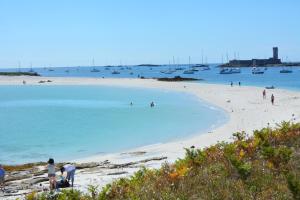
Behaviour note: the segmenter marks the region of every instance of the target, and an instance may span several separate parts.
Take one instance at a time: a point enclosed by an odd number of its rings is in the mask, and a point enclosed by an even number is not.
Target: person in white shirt
[[[50,158],[48,162],[47,168],[48,170],[48,176],[49,180],[50,188],[51,191],[55,189],[56,189],[56,181],[55,166],[54,159],[52,158]]]
[[[64,172],[68,173],[67,174],[66,179],[70,182],[71,179],[71,185],[73,188],[75,174],[76,168],[75,166],[70,164],[65,164],[67,165],[64,165],[61,169],[62,174]]]

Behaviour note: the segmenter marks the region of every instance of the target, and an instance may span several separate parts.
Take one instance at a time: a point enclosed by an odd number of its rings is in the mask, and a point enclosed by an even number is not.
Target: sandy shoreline
[[[113,79],[91,78],[67,78],[63,77],[59,78],[45,77],[0,77],[0,85],[21,85],[24,79],[28,85],[101,85],[106,86],[129,87],[154,88],[188,93],[196,96],[200,99],[224,110],[228,114],[229,118],[228,122],[216,128],[209,132],[196,134],[192,137],[184,138],[181,140],[158,144],[137,148],[127,152],[103,155],[97,155],[81,159],[75,160],[76,163],[97,162],[102,162],[106,160],[115,164],[119,164],[139,161],[156,157],[167,157],[167,159],[155,160],[143,163],[138,163],[133,167],[124,168],[120,169],[108,170],[101,168],[96,168],[92,170],[78,170],[76,177],[76,187],[84,191],[88,184],[98,185],[102,186],[117,178],[127,176],[138,170],[143,165],[150,167],[158,167],[165,161],[172,162],[177,159],[184,156],[184,148],[194,145],[198,148],[202,148],[214,144],[219,141],[229,141],[233,133],[239,131],[245,131],[250,135],[253,130],[268,126],[274,126],[282,121],[288,121],[292,120],[298,122],[300,118],[300,92],[290,91],[278,89],[271,90],[267,90],[267,99],[263,101],[262,94],[263,88],[244,86],[237,86],[231,87],[229,85],[206,84],[187,82],[160,82],[155,80],[145,79]],[[275,105],[271,105],[269,96],[273,93],[275,97]],[[39,80],[50,80],[53,82],[39,84]]]

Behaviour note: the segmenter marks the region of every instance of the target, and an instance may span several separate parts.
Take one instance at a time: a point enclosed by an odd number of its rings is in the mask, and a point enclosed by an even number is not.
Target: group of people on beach
[[[275,97],[273,93],[271,96],[271,104],[274,105],[275,99]],[[263,99],[266,99],[266,90],[264,89],[262,93],[263,95]]]
[[[47,166],[49,182],[50,187],[50,191],[57,190],[60,188],[66,188],[71,186],[73,189],[76,168],[74,165],[68,164],[65,165],[60,168],[60,173],[61,173],[58,177],[56,174],[56,168],[55,163],[53,158],[51,158],[48,160],[48,164]],[[5,188],[5,175],[6,173],[2,165],[0,163],[0,191],[4,192]]]
[[[68,164],[65,165],[60,168],[60,170],[61,174],[58,176],[56,176],[56,168],[55,163],[53,158],[50,158],[48,161],[48,166],[47,164],[49,182],[51,191],[56,190],[60,188],[66,188],[71,186],[73,189],[76,168],[74,165]]]
[[[275,97],[273,93],[271,96],[271,104],[274,105],[275,99]],[[264,89],[262,93],[263,95],[263,99],[266,99],[266,90]],[[231,80],[230,84],[232,88],[233,86],[233,82]],[[241,86],[241,82],[238,82],[238,85]]]

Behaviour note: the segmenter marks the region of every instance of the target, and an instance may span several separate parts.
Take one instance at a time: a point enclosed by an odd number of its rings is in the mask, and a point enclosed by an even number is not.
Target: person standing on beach
[[[71,179],[71,185],[73,189],[73,187],[74,181],[76,168],[75,166],[70,164],[68,164],[64,165],[61,169],[61,171],[62,173],[66,171],[67,174],[66,179],[67,181],[68,179],[68,183]]]
[[[2,165],[0,163],[0,188],[3,192],[4,191],[5,185],[5,171]]]
[[[55,188],[56,190],[56,181],[55,166],[54,159],[52,158],[51,157],[48,161],[47,170],[48,168],[48,175],[50,187],[50,191],[54,190]]]
[[[266,90],[263,90],[263,99],[266,99]]]
[[[275,98],[273,94],[271,96],[271,102],[273,106],[274,104],[274,102]]]
[[[233,82],[231,80],[231,87],[233,87]]]
[[[241,86],[241,82],[238,82],[238,85]]]

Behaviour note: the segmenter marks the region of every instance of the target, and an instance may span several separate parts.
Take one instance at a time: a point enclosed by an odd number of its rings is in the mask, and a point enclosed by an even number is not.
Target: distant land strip
[[[36,72],[0,72],[0,76],[39,76],[41,75]]]

